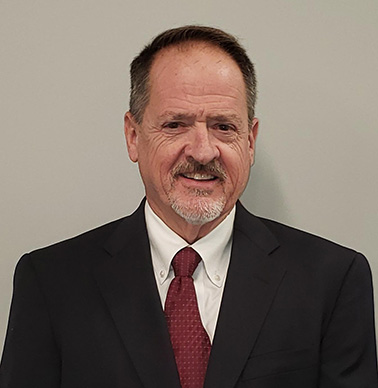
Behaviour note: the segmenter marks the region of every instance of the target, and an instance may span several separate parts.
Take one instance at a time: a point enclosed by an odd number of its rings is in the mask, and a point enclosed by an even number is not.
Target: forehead
[[[165,67],[175,71],[172,75],[176,74],[181,70],[195,66],[196,70],[202,69],[203,72],[210,68],[213,72],[215,68],[219,71],[233,71],[237,76],[242,77],[241,71],[238,65],[232,57],[220,48],[214,45],[204,42],[186,42],[179,45],[170,46],[159,51],[153,61],[150,71],[150,80],[160,73]]]
[[[150,99],[155,100],[156,96],[163,97],[168,97],[178,92],[184,98],[190,99],[206,95],[214,97],[228,95],[240,98],[246,105],[246,93],[244,80],[240,69],[234,59],[218,47],[202,42],[190,42],[179,46],[171,46],[160,51],[157,55],[151,67],[149,80],[150,86]]]

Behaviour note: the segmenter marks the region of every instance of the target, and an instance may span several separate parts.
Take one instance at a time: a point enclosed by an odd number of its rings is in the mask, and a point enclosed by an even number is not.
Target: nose
[[[190,132],[187,146],[185,148],[185,154],[186,158],[191,157],[199,163],[204,165],[220,157],[220,153],[216,143],[216,139],[212,136],[207,127],[206,123],[200,123],[192,128]]]

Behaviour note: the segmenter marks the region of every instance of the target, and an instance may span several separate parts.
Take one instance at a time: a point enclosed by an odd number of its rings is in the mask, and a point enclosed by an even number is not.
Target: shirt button
[[[163,278],[165,274],[165,271],[163,270],[161,270],[159,274],[161,278]]]
[[[218,275],[215,275],[214,277],[215,281],[220,281],[221,279],[222,278]]]

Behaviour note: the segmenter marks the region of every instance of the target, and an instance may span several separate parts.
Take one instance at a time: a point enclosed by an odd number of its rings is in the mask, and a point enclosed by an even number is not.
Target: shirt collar
[[[171,261],[177,252],[185,247],[190,246],[198,252],[202,259],[207,276],[212,283],[218,287],[222,286],[225,280],[229,261],[232,241],[232,232],[236,209],[235,205],[228,216],[214,229],[208,234],[191,245],[189,244],[165,224],[153,211],[146,200],[145,211],[145,215],[147,230],[149,238],[153,264],[156,279],[161,284],[167,280],[169,273]]]

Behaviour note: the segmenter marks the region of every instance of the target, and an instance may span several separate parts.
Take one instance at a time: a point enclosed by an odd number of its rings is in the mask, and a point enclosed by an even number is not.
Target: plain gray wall
[[[377,110],[378,94],[378,2],[374,0],[247,0],[243,1],[207,0],[175,1],[51,0],[0,0],[0,80],[1,114],[0,169],[1,176],[0,231],[0,347],[5,333],[12,288],[12,276],[16,262],[23,253],[69,237],[129,213],[137,207],[143,192],[137,169],[128,159],[123,138],[123,115],[128,106],[128,66],[133,57],[150,38],[165,29],[189,23],[207,24],[220,27],[239,36],[256,65],[259,82],[258,116],[261,120],[256,162],[249,185],[243,197],[244,204],[254,212],[326,237],[367,254],[378,285],[378,205],[378,151]]]

